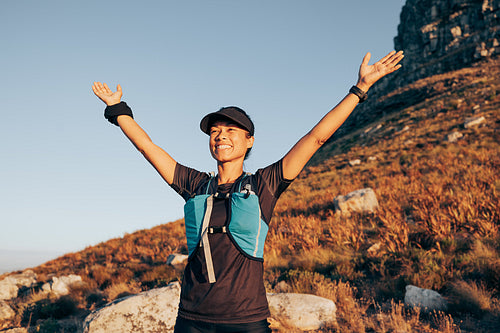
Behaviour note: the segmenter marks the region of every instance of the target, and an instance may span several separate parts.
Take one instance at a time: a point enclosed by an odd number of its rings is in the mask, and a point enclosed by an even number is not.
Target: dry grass
[[[311,285],[326,285],[316,274],[333,283],[349,280],[355,292],[339,308],[339,331],[365,332],[413,331],[457,332],[461,328],[493,333],[500,320],[498,308],[500,265],[500,219],[499,172],[500,168],[499,101],[499,73],[496,67],[496,74],[482,80],[469,81],[473,88],[462,82],[462,88],[454,94],[439,95],[385,117],[370,127],[382,126],[375,131],[361,128],[324,148],[316,159],[280,199],[266,245],[266,268],[274,272],[268,276],[270,290],[281,280],[289,279],[289,273],[300,270],[315,273],[309,277]],[[405,309],[396,301],[404,299],[404,288],[407,283],[438,291],[450,300],[452,312],[421,316]],[[376,214],[356,215],[348,219],[334,214],[333,197],[366,187],[374,188],[381,206]],[[483,115],[488,121],[484,124],[470,130],[462,127],[466,118]],[[446,142],[446,135],[457,129],[465,135],[456,143]],[[320,294],[315,288],[294,284],[293,289]],[[352,167],[346,162],[356,159],[363,160],[361,165]],[[323,293],[328,298],[335,299],[334,293]]]
[[[380,99],[381,105],[397,105],[397,97],[411,95],[412,89],[419,92],[428,85],[430,94],[417,94],[410,105],[382,112],[374,122],[362,127],[352,127],[347,135],[338,137],[323,148],[278,202],[268,236],[265,252],[265,284],[268,291],[286,290],[290,292],[309,293],[332,299],[337,305],[337,322],[322,332],[497,332],[500,325],[500,180],[499,176],[500,164],[500,67],[496,61],[487,68],[467,69],[423,80]],[[80,274],[87,285],[69,295],[78,305],[78,316],[70,317],[80,320],[90,311],[117,297],[161,286],[181,278],[180,273],[165,265],[166,257],[173,252],[187,253],[183,222],[177,221],[105,242],[76,253],[69,254],[34,269],[39,277],[48,279],[53,274]],[[335,214],[333,198],[366,187],[373,188],[380,204],[378,211],[370,214],[357,214],[347,217]],[[450,302],[449,312],[425,313],[402,305],[405,287],[409,284],[438,291]],[[18,314],[14,321],[19,322],[26,309],[45,300],[35,292],[10,303]],[[466,117],[483,116],[488,120],[477,127],[465,129],[463,125]],[[453,131],[459,131],[465,136],[453,143],[447,142],[446,136]],[[273,321],[274,331],[294,332],[278,321]],[[361,165],[350,167],[347,161],[361,159]],[[47,321],[47,328],[59,324]]]

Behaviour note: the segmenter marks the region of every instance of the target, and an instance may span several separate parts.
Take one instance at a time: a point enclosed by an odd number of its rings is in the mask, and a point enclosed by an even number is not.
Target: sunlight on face
[[[224,121],[216,121],[210,128],[210,138],[209,143],[210,151],[214,159],[221,163],[236,161],[240,161],[243,162],[248,149],[253,146],[254,139],[248,132],[232,122]]]

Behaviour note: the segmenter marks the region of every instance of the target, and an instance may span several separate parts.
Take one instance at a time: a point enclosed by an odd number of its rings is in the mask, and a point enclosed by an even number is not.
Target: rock
[[[368,161],[373,162],[371,161],[376,161],[377,159],[377,157],[375,156],[370,156],[369,158],[368,156]]]
[[[366,188],[364,189],[356,190],[344,196],[337,196],[334,200],[334,206],[336,211],[342,213],[340,214],[348,215],[352,212],[357,212],[361,213],[368,212],[374,212],[379,206],[376,196],[375,192],[370,188]]]
[[[458,139],[463,137],[463,134],[457,131],[455,131],[447,135],[447,141],[452,143],[457,141]]]
[[[289,292],[291,291],[291,287],[288,283],[284,281],[280,281],[280,282],[276,284],[276,285],[273,289],[275,293],[284,293]]]
[[[45,283],[42,287],[43,292],[50,292],[57,296],[63,296],[69,294],[72,287],[78,286],[83,284],[82,278],[80,276],[71,274],[72,275],[57,277],[53,277],[51,282]]]
[[[348,162],[350,166],[360,165],[361,164],[361,160],[359,159],[354,159],[356,160],[351,160]]]
[[[410,128],[407,124],[404,128],[402,128],[400,132],[405,132],[410,130]]]
[[[460,85],[460,79],[445,79],[441,81],[443,86],[431,84],[418,85],[419,80],[448,73],[465,68],[473,67],[480,63],[497,63],[500,52],[500,29],[498,29],[498,17],[500,10],[500,0],[455,0],[451,1],[439,0],[406,0],[401,12],[397,35],[394,39],[394,50],[404,50],[405,56],[401,63],[402,67],[394,73],[383,78],[370,88],[368,100],[357,107],[355,111],[328,141],[331,142],[344,135],[378,121],[389,112],[397,112],[403,108],[415,105],[433,96],[452,91],[456,85]],[[361,132],[361,137],[368,134]]]
[[[317,330],[331,323],[335,322],[336,318],[336,307],[334,302],[328,299],[313,295],[288,293],[279,293],[277,294],[268,294],[267,297],[272,317],[285,324],[290,327],[305,331],[310,330]]]
[[[381,248],[381,242],[376,242],[378,243],[373,244],[367,251],[368,256],[371,257],[376,257],[379,255]]]
[[[2,301],[0,301],[0,322],[7,320],[15,316],[15,312],[13,310],[6,302]]]
[[[180,295],[180,285],[176,282],[162,288],[154,289],[121,299],[111,303],[87,316],[84,322],[84,333],[130,332],[173,332],[173,328],[175,323]]]
[[[419,288],[415,286],[411,285],[407,285],[404,299],[404,303],[409,306],[418,307],[422,308],[430,312],[435,310],[440,311],[445,311],[447,308],[447,303],[445,299],[437,292],[432,290]]]
[[[17,297],[19,287],[29,287],[36,282],[36,274],[31,270],[27,270],[19,274],[13,274],[8,276],[0,281],[0,300],[10,299]]]
[[[377,131],[382,128],[382,124],[378,124],[378,125],[374,127],[372,126],[365,129],[362,135],[363,136],[367,136],[371,135]]]
[[[485,121],[485,118],[482,116],[478,117],[472,117],[466,118],[464,125],[465,128],[470,128],[478,125]]]
[[[398,34],[394,39],[395,50],[405,50],[405,56],[402,69],[397,75],[398,82],[394,82],[395,86],[401,86],[419,79],[469,66],[480,59],[500,53],[500,48],[497,44],[500,34],[498,27],[498,12],[500,5],[499,1],[488,1],[462,0],[453,2],[441,0],[407,0],[402,9],[398,30]]]
[[[3,331],[0,332],[4,333],[28,333],[28,330],[26,328],[22,328],[22,327],[20,328],[14,328]]]
[[[19,287],[7,278],[1,281],[0,282],[0,300],[4,300],[13,298],[17,297]]]
[[[184,265],[186,260],[188,259],[188,255],[180,254],[176,253],[174,254],[170,254],[167,259],[166,264],[169,265],[175,266],[180,265]]]

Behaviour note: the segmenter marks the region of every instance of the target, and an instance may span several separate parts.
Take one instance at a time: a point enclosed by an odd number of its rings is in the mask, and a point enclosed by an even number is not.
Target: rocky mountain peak
[[[394,39],[394,50],[404,50],[405,56],[402,69],[393,76],[382,81],[373,89],[377,94],[386,93],[420,79],[470,66],[474,63],[500,54],[500,0],[407,0],[401,11],[398,29],[398,34]]]
[[[423,83],[419,84],[420,88],[416,90],[411,85],[419,80],[473,66],[482,62],[491,62],[495,63],[500,53],[500,0],[407,0],[401,11],[398,29],[398,34],[394,39],[394,50],[404,50],[405,56],[402,62],[402,68],[376,83],[370,90],[368,100],[357,108],[355,112],[337,132],[330,141],[381,117],[388,113],[396,112],[403,107],[429,96],[431,87],[426,87]]]

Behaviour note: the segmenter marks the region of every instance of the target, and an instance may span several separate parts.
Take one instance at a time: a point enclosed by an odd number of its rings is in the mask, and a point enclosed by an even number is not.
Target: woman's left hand
[[[384,57],[377,62],[372,65],[368,65],[371,56],[370,51],[365,55],[359,70],[358,79],[356,86],[364,91],[368,91],[371,86],[382,77],[395,71],[402,66],[398,63],[404,58],[403,51],[395,52],[397,51],[392,51]]]

